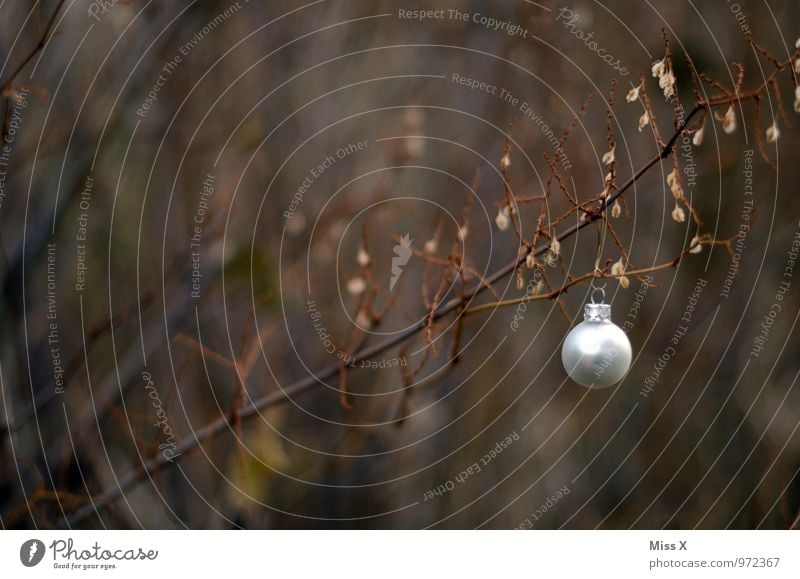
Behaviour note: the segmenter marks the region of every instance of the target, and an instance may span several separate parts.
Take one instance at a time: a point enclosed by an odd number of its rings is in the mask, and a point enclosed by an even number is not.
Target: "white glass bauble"
[[[629,369],[632,361],[632,350],[630,342],[623,330],[611,321],[610,305],[591,303],[585,306],[584,320],[569,332],[562,347],[562,361],[565,371],[576,382],[589,388],[601,388],[613,385],[622,379]]]

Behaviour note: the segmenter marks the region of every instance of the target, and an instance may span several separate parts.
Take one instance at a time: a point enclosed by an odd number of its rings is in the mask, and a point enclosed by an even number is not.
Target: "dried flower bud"
[[[671,215],[673,220],[679,223],[685,222],[686,218],[684,210],[676,203]]]
[[[419,137],[409,137],[405,139],[405,144],[406,154],[413,159],[418,159],[424,156],[427,146],[426,139]]]
[[[347,291],[350,295],[354,296],[358,296],[362,294],[366,289],[367,285],[365,280],[361,276],[357,276],[350,279],[347,284]]]
[[[628,277],[626,276],[622,276],[618,278],[619,285],[624,289],[628,289],[630,285],[630,282]]]
[[[605,175],[604,180],[604,182],[606,186],[610,185],[611,184],[613,180],[613,176],[612,171],[610,171]]]
[[[766,139],[768,143],[773,143],[777,141],[780,136],[780,131],[775,121],[773,123],[766,131]]]
[[[702,144],[704,136],[704,124],[700,129],[695,132],[692,139],[692,142],[694,146],[699,146]]]
[[[522,275],[520,270],[517,270],[516,282],[516,286],[517,290],[522,290],[524,287],[524,279]]]
[[[611,208],[611,214],[613,218],[617,218],[620,217],[622,211],[621,208],[620,204],[615,200]]]
[[[556,238],[554,236],[551,242],[550,249],[553,255],[557,257],[560,253],[560,248],[561,248],[559,240]]]
[[[670,188],[672,188],[677,180],[678,180],[678,176],[677,169],[673,169],[667,176],[666,178],[666,182]]]
[[[468,233],[468,228],[466,224],[461,226],[460,226],[458,230],[457,235],[458,240],[463,242],[467,237]]]
[[[608,165],[612,164],[615,160],[615,147],[612,147],[612,149],[605,153],[602,158],[602,162],[603,164]]]
[[[618,261],[613,263],[611,267],[611,275],[616,276],[621,275],[625,270],[622,257],[620,257]]]
[[[700,239],[698,235],[695,235],[690,242],[690,248],[689,253],[696,254],[700,253],[702,250],[702,244],[700,243]]]
[[[734,106],[732,104],[725,114],[722,121],[722,125],[723,131],[727,134],[731,134],[736,130],[737,126]]]
[[[370,262],[370,257],[366,250],[362,246],[358,250],[356,258],[358,264],[362,267],[366,267]]]
[[[418,129],[422,127],[424,123],[425,117],[424,109],[412,106],[405,110],[404,121],[408,129]]]
[[[651,70],[652,76],[656,78],[663,76],[666,70],[666,56],[664,59],[657,61],[652,65]]]
[[[659,77],[659,86],[663,91],[664,97],[668,99],[675,95],[675,84],[676,80],[674,75],[671,70],[664,74]]]
[[[646,110],[641,116],[639,119],[638,124],[638,130],[641,132],[643,128],[649,124],[650,122],[650,118],[649,114]]]
[[[630,103],[636,101],[639,97],[640,90],[642,85],[641,84],[637,86],[630,89],[626,96],[626,101]]]
[[[666,181],[670,188],[671,192],[673,196],[676,200],[680,200],[683,196],[683,192],[682,187],[678,173],[677,169],[673,169],[673,170],[667,177]]]
[[[498,210],[498,213],[495,220],[497,226],[501,231],[505,231],[508,227],[510,222],[509,215],[509,210],[508,206],[504,206]]]
[[[526,266],[527,268],[532,269],[536,266],[536,261],[533,252],[529,252],[526,257]]]
[[[507,153],[505,154],[504,154],[500,161],[500,164],[501,168],[505,169],[509,167],[511,163],[509,154]]]
[[[363,329],[369,329],[372,325],[372,321],[369,316],[364,310],[360,310],[357,315],[355,321],[356,325]]]
[[[800,58],[799,58],[795,60],[794,65],[794,71],[796,74],[800,74]]]
[[[430,238],[424,245],[424,252],[427,254],[432,254],[436,252],[438,248],[438,241],[434,238]]]

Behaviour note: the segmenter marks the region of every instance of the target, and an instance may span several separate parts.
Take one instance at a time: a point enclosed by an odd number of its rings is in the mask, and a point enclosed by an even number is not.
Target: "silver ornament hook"
[[[584,313],[584,321],[610,321],[611,310],[611,306],[605,303],[605,284],[602,286],[596,286],[592,283],[590,294],[590,300],[588,304],[585,304]],[[598,302],[597,297],[598,292],[600,297]]]
[[[597,287],[592,284],[590,296],[590,304],[596,305],[605,303],[605,283],[602,287]],[[599,292],[601,297],[599,302],[597,302],[595,297],[597,292]]]

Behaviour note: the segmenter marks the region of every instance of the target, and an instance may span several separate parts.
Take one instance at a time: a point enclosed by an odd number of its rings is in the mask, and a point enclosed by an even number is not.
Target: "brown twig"
[[[676,143],[698,113],[706,113],[713,108],[749,100],[758,101],[780,71],[785,69],[793,62],[790,58],[787,62],[778,62],[775,70],[760,87],[748,92],[741,92],[742,74],[737,75],[736,87],[732,93],[704,75],[700,75],[701,79],[718,89],[722,94],[697,103],[675,128],[672,136],[666,143],[656,134],[661,150],[641,167],[623,184],[605,196],[577,206],[577,210],[583,213],[582,218],[555,237],[560,242],[572,236],[585,227],[603,217],[605,211],[649,170],[672,154]],[[497,281],[514,272],[525,262],[529,253],[536,257],[550,250],[551,239],[535,247],[531,244],[530,251],[521,251],[514,260],[471,288],[464,288],[460,294],[441,305],[437,305],[442,298],[441,287],[430,306],[427,315],[419,322],[383,341],[357,351],[351,358],[351,365],[371,358],[402,343],[419,332],[426,331],[428,342],[433,343],[432,329],[436,321],[454,312],[467,314],[530,300],[530,296],[468,308],[470,302]],[[121,478],[113,488],[108,488],[94,498],[91,505],[85,504],[76,510],[66,521],[69,526],[87,519],[98,508],[107,505],[150,474],[173,463],[160,455],[148,460]],[[240,421],[256,415],[263,409],[286,401],[336,376],[341,370],[340,364],[334,364],[312,375],[251,402],[240,409],[237,417]],[[179,441],[175,454],[183,455],[197,448],[205,441],[231,428],[230,417],[222,416],[194,431],[194,436]],[[674,267],[696,244],[730,245],[730,240],[721,242],[705,236],[698,239],[676,259],[657,266],[613,275],[601,272],[604,277],[636,276]],[[534,298],[539,299],[554,299],[573,285],[594,278],[599,272],[595,271],[571,279],[563,286]],[[576,212],[574,207],[564,215],[549,223],[550,228]],[[643,100],[646,110],[651,110],[646,93],[643,89]],[[468,205],[463,215],[461,226],[466,226]],[[656,132],[655,117],[651,113],[651,124]],[[586,209],[598,201],[598,210]]]
[[[523,253],[481,282],[438,307],[433,307],[428,316],[419,322],[385,340],[362,349],[352,356],[353,364],[373,357],[400,344],[417,333],[432,327],[433,322],[464,307],[490,285],[510,274],[525,262],[527,255]],[[600,209],[588,215],[585,220],[580,220],[560,233],[556,239],[563,241],[603,216],[603,212],[621,195],[654,166],[670,155],[683,130],[697,113],[708,107],[705,103],[698,103],[686,116],[680,126],[658,154],[647,162],[622,185],[602,201]],[[91,505],[85,505],[75,511],[67,520],[67,525],[72,526],[91,516],[98,508],[106,505],[158,469],[167,467],[175,463],[159,455],[148,460],[132,471],[121,477],[116,485],[106,489],[94,498]],[[238,419],[243,420],[256,415],[263,409],[289,400],[337,375],[340,371],[340,364],[333,364],[314,374],[260,398],[242,407]],[[174,455],[184,455],[196,449],[205,441],[216,435],[229,430],[231,426],[229,417],[221,416],[195,431],[193,437],[180,440]],[[550,249],[549,241],[535,248],[532,253],[537,257]]]
[[[4,144],[8,135],[7,116],[10,110],[9,103],[12,93],[12,83],[39,51],[43,49],[46,44],[55,23],[56,17],[64,4],[64,0],[59,0],[46,25],[37,43],[22,61],[16,67],[2,84],[3,104],[3,121],[2,140]]]

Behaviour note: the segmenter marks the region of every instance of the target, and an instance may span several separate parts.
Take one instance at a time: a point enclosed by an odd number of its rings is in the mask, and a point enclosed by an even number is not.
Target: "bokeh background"
[[[41,50],[35,50],[58,2],[0,2],[0,52],[8,133],[0,209],[2,256],[0,519],[4,528],[353,528],[790,528],[800,510],[800,408],[797,322],[800,267],[792,244],[800,233],[797,115],[791,110],[795,80],[785,73],[756,118],[752,103],[744,104],[734,135],[707,117],[704,143],[679,161],[695,179],[686,189],[703,222],[699,232],[727,240],[751,224],[734,256],[718,244],[651,276],[654,284],[607,285],[616,321],[627,329],[636,355],[630,374],[616,387],[590,391],[568,380],[560,364],[560,342],[581,315],[590,287],[577,284],[560,301],[531,302],[514,325],[515,306],[468,316],[457,331],[453,314],[437,324],[433,346],[423,333],[371,358],[374,366],[348,370],[344,402],[337,372],[245,419],[235,411],[337,364],[336,353],[388,339],[424,317],[443,273],[418,255],[427,240],[438,238],[440,259],[458,247],[458,225],[468,217],[463,250],[473,283],[518,256],[514,232],[498,230],[494,218],[505,195],[498,165],[508,141],[509,177],[515,196],[542,195],[555,147],[543,124],[559,138],[594,92],[572,132],[559,168],[571,193],[583,200],[603,190],[609,92],[616,82],[612,122],[621,181],[659,152],[651,130],[636,128],[642,105],[622,98],[643,72],[661,131],[672,134],[672,115],[649,71],[669,36],[681,102],[688,111],[694,103],[688,63],[730,90],[741,62],[747,90],[759,87],[775,66],[748,43],[746,32],[778,60],[790,58],[800,31],[798,2],[595,2],[318,0],[314,2],[64,2]],[[698,230],[694,224],[673,222],[667,162],[656,166],[625,195],[627,213],[613,223],[633,265],[644,268],[678,257]],[[596,259],[617,261],[620,249],[592,225],[561,244],[565,267],[572,276],[591,271]],[[150,460],[197,436],[202,442],[108,500],[92,503]],[[375,324],[358,304],[359,247],[366,247]],[[406,234],[415,250],[390,289],[395,247]],[[782,137],[765,148],[777,171],[760,158],[755,142],[776,117]],[[520,297],[514,275],[493,284],[499,299]],[[539,212],[526,205],[519,216],[529,238]],[[548,210],[554,217],[570,209],[556,187]],[[400,10],[444,10],[424,21],[401,17]],[[496,93],[453,82],[453,75],[487,83]],[[202,427],[220,418],[230,425],[206,438]],[[520,28],[493,28],[482,16]],[[448,362],[455,342],[461,352],[457,364]],[[437,299],[458,294],[457,282]],[[620,62],[609,67],[597,51]],[[475,304],[496,299],[485,291]],[[18,76],[8,77],[31,54]]]

